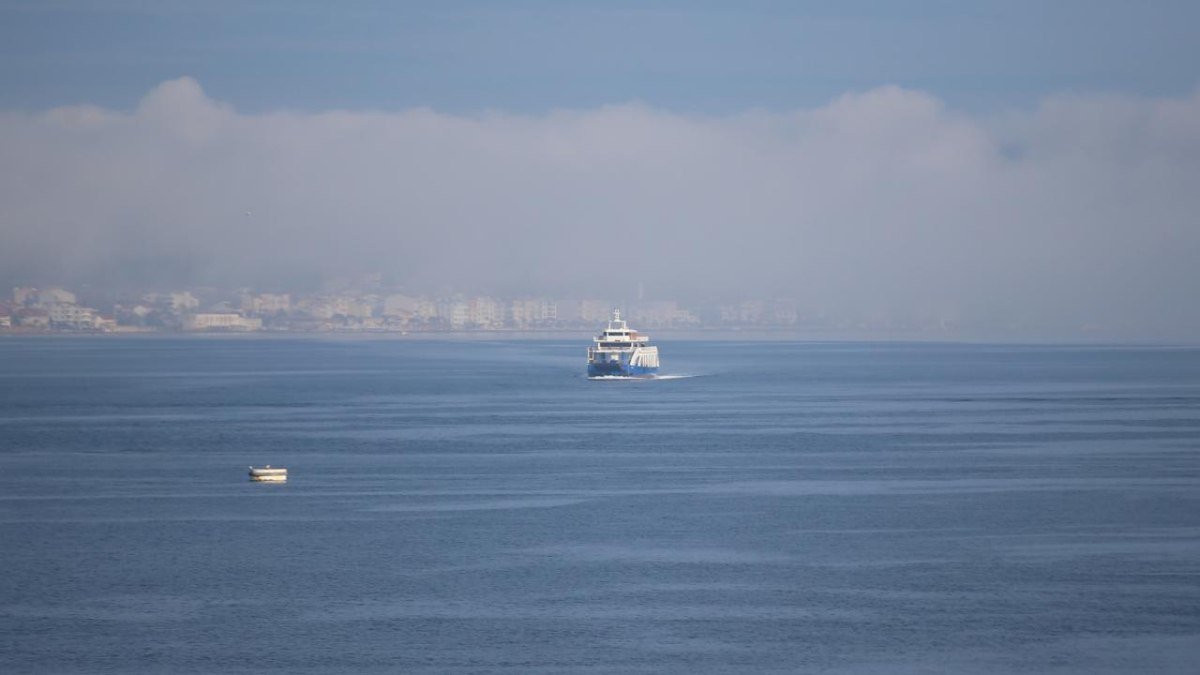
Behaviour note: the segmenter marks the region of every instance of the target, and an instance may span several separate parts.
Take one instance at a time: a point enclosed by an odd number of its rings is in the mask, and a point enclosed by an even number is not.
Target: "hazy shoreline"
[[[433,341],[460,342],[505,340],[530,342],[571,340],[586,345],[593,337],[592,333],[584,330],[557,330],[535,331],[509,330],[479,330],[475,331],[418,331],[405,333],[390,331],[329,331],[177,332],[155,331],[103,332],[27,331],[0,332],[0,340],[25,338],[46,339],[107,340],[128,338],[138,340],[219,339],[256,340]],[[759,330],[678,330],[662,329],[649,331],[656,342],[684,341],[787,343],[920,344],[1002,345],[1010,346],[1027,345],[1054,347],[1086,346],[1091,347],[1147,347],[1188,349],[1200,348],[1200,344],[1183,341],[1098,338],[1094,340],[1020,336],[935,336],[902,333],[851,335],[830,333]]]

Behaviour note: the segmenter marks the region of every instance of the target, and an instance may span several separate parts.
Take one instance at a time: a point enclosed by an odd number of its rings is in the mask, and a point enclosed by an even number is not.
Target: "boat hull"
[[[268,466],[260,468],[249,467],[249,477],[251,481],[258,482],[285,482],[287,479],[287,468],[273,468]]]
[[[607,363],[588,363],[588,377],[651,377],[657,374],[659,369],[656,367],[647,367],[637,366],[619,362],[611,362]]]

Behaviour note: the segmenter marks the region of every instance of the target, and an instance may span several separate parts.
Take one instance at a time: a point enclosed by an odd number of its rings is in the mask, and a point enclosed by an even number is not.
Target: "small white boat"
[[[272,468],[269,464],[264,467],[257,468],[253,466],[249,467],[249,476],[251,481],[266,482],[282,482],[287,480],[287,468]]]

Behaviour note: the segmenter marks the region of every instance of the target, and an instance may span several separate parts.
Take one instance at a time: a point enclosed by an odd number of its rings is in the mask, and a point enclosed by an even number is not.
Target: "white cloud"
[[[1194,301],[1200,245],[1200,95],[1168,100],[1088,96],[1051,97],[1035,110],[986,119],[962,115],[924,93],[890,87],[845,95],[818,109],[708,117],[679,115],[635,104],[526,116],[495,113],[459,117],[430,111],[242,114],[207,97],[195,81],[185,78],[160,84],[129,114],[86,106],[0,116],[0,263],[10,276],[94,276],[108,268],[171,260],[167,274],[256,280],[306,271],[382,270],[420,285],[619,296],[643,281],[652,294],[792,296],[815,310],[846,316],[939,316],[984,327],[1020,324],[1029,335],[1071,335],[1090,327],[1110,336],[1200,337],[1200,311]]]

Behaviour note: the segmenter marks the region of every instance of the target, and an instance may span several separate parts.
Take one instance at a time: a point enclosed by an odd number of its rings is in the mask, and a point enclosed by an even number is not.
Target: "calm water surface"
[[[0,339],[0,673],[960,673],[1195,673],[1200,662],[1200,350],[1139,348],[660,342],[668,380],[592,382],[582,376],[586,335],[577,342],[472,342],[246,339]],[[286,485],[251,484],[245,467],[267,463],[290,468]]]

